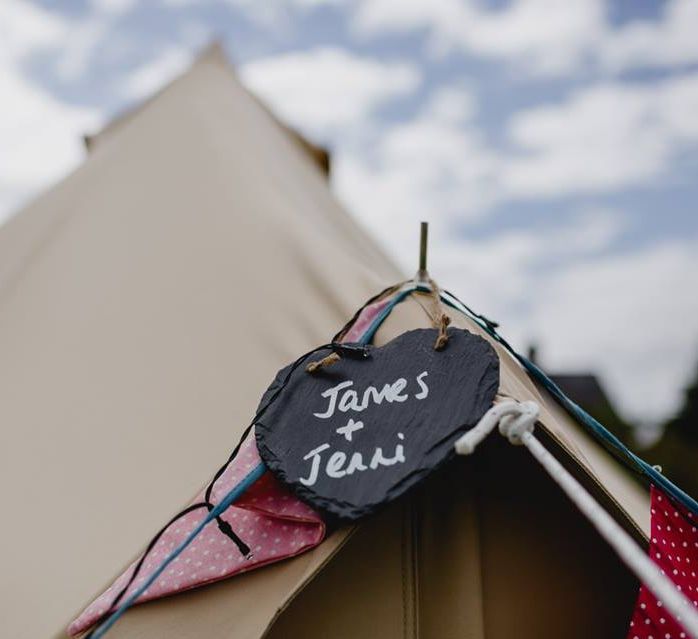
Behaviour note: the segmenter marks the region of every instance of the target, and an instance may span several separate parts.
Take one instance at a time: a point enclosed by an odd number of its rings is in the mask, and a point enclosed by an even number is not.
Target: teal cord
[[[695,515],[698,515],[698,502],[677,486],[648,463],[633,452],[599,422],[578,405],[566,396],[562,390],[537,366],[519,353],[488,323],[468,309],[454,296],[447,294],[441,296],[444,302],[473,320],[517,359],[529,374],[549,391],[559,404],[599,442],[631,469],[645,476]]]
[[[131,595],[101,624],[90,634],[91,639],[101,639],[108,631],[136,601],[157,579],[174,560],[179,556],[200,533],[206,525],[213,521],[242,496],[242,494],[266,472],[265,464],[260,463],[226,494],[223,498],[207,515],[188,536],[159,566],[137,590]]]

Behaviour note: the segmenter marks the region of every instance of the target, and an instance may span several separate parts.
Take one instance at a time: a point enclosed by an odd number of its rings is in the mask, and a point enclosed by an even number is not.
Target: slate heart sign
[[[381,505],[395,499],[453,456],[453,445],[461,434],[475,425],[491,406],[499,386],[499,362],[493,348],[486,340],[467,331],[451,328],[447,345],[441,352],[433,349],[438,331],[431,329],[419,329],[406,332],[381,347],[371,347],[367,359],[343,358],[333,365],[310,374],[302,364],[292,372],[284,388],[255,425],[256,439],[261,457],[277,478],[310,505],[345,520],[353,520],[373,512]],[[288,376],[289,367],[281,371],[262,399],[262,407]],[[317,351],[309,360],[321,359],[331,351]]]

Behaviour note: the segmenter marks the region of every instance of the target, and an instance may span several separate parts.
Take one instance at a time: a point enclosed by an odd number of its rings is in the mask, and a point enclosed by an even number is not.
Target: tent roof
[[[18,639],[56,634],[85,603],[205,481],[235,443],[264,389],[278,368],[295,355],[327,340],[364,299],[400,276],[396,268],[333,199],[324,174],[281,125],[242,88],[219,51],[213,49],[196,61],[192,68],[102,138],[79,169],[0,228],[0,420],[3,426],[0,466],[3,504],[13,523],[3,535],[1,592],[5,633]],[[292,584],[303,577],[303,562],[290,569]]]
[[[218,49],[201,56],[189,71],[97,138],[84,165],[0,229],[0,418],[5,427],[0,466],[4,504],[14,520],[4,536],[2,589],[7,633],[17,638],[55,635],[205,481],[235,443],[276,369],[331,336],[364,300],[400,276],[395,267],[335,202],[316,163],[276,120],[242,88]],[[114,636],[194,637],[205,622],[208,636],[259,637],[347,539],[351,531],[344,528],[307,554],[203,589],[133,609],[115,629]],[[567,459],[638,535],[648,530],[647,496],[614,460],[533,383],[511,356],[496,344],[502,363],[502,392],[521,399],[534,398],[542,404],[542,422]],[[400,332],[429,322],[416,296],[397,307],[376,336],[379,344]],[[456,324],[482,333],[474,323],[457,316]]]

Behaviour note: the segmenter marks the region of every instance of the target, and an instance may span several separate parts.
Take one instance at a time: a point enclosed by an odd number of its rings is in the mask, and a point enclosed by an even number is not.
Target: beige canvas
[[[0,230],[0,417],[3,427],[0,467],[3,502],[14,523],[4,527],[0,583],[5,634],[17,638],[62,635],[65,624],[126,564],[170,515],[181,507],[229,453],[276,370],[302,352],[328,340],[366,298],[401,278],[396,268],[335,201],[313,154],[241,87],[219,49],[201,57],[190,71],[91,141],[89,158],[75,173],[36,200]],[[551,585],[563,569],[563,551],[546,556],[548,537],[531,536],[523,514],[529,506],[548,524],[562,521],[570,539],[604,562],[624,604],[634,584],[552,486],[541,490],[534,469],[514,456],[531,491],[510,497],[490,491],[491,469],[463,462],[354,531],[341,529],[311,553],[225,582],[132,609],[114,629],[112,637],[206,637],[314,636],[304,624],[315,614],[315,630],[343,636],[425,636],[502,636],[510,630],[498,612],[514,596],[507,571],[513,566],[537,582],[538,597],[560,594]],[[520,399],[533,397],[542,403],[544,424],[559,455],[640,539],[647,526],[647,497],[622,468],[562,412],[502,350],[502,391]],[[400,305],[379,332],[377,342],[430,322],[417,298]],[[594,612],[596,576],[578,560],[570,570],[588,595],[576,610],[567,600],[561,610]],[[521,532],[534,545],[532,554],[518,557],[516,540],[503,536],[509,499],[515,499]],[[482,460],[515,455],[493,443],[483,453]],[[604,628],[618,627],[619,606],[614,607]],[[470,322],[456,318],[457,324],[478,331]],[[446,479],[459,489],[443,491]]]
[[[399,277],[396,268],[331,197],[326,178],[309,155],[240,85],[219,51],[210,51],[194,67],[94,145],[84,165],[25,209],[0,230],[0,419],[4,438],[0,451],[0,486],[5,513],[0,577],[3,635],[33,639],[57,634],[71,618],[207,480],[225,458],[252,415],[261,392],[284,362],[326,340],[367,297]]]

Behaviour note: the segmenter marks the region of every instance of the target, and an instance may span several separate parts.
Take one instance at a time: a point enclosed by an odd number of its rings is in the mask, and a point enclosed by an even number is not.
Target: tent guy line
[[[525,446],[536,460],[594,526],[604,539],[647,588],[660,600],[672,614],[694,637],[698,637],[698,612],[690,601],[647,555],[631,537],[566,469],[550,453],[533,434],[539,411],[538,405],[534,402],[506,401],[493,406],[482,418],[476,427],[464,434],[455,444],[456,453],[470,456],[481,441],[498,426],[501,434],[512,444]]]

